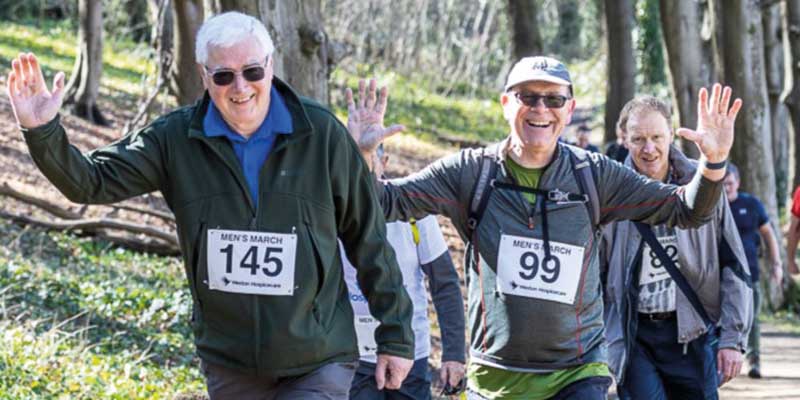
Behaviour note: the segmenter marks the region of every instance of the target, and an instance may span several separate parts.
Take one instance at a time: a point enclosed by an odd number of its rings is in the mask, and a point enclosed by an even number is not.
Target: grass
[[[70,29],[68,23],[49,23],[42,27],[3,21],[0,25],[0,72],[4,76],[9,72],[11,60],[22,52],[33,52],[39,59],[49,85],[56,72],[61,71],[69,76],[73,68],[77,51],[77,43],[76,32]],[[150,57],[151,51],[147,46],[111,40],[104,40],[103,53],[103,73],[101,86],[104,93],[112,94],[122,92],[137,97],[142,95],[145,79],[154,75],[155,66]]]
[[[447,96],[433,92],[425,82],[418,82],[400,75],[374,67],[359,66],[354,69],[339,68],[333,72],[331,81],[332,107],[343,120],[347,116],[342,92],[347,86],[356,90],[359,78],[377,77],[379,86],[386,86],[390,88],[389,103],[385,119],[387,124],[403,124],[406,128],[406,133],[427,141],[435,141],[438,135],[475,140],[497,141],[507,135],[507,123],[503,120],[497,94],[480,98],[470,98],[454,95]]]
[[[162,399],[203,390],[204,383],[197,367],[189,325],[191,301],[179,259],[149,256],[115,248],[91,238],[80,238],[67,234],[25,229],[3,222],[0,226],[0,242],[9,244],[0,248],[0,334],[5,344],[0,347],[0,398]]]

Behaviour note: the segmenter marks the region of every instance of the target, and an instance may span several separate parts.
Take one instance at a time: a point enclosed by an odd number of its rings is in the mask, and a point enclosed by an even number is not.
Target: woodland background
[[[782,241],[791,190],[800,183],[800,155],[796,152],[800,128],[800,0],[286,0],[231,1],[219,0],[64,0],[0,1],[0,85],[4,86],[11,59],[23,51],[33,51],[41,58],[48,80],[59,70],[69,74],[65,122],[73,142],[85,151],[113,141],[170,109],[193,102],[203,93],[194,58],[194,34],[206,16],[233,9],[259,17],[268,27],[276,45],[275,72],[303,94],[327,103],[344,118],[342,89],[354,86],[359,77],[375,76],[392,90],[386,123],[404,123],[409,130],[386,145],[394,158],[389,170],[398,176],[417,170],[431,160],[465,146],[475,146],[500,139],[508,132],[497,100],[508,69],[521,56],[547,54],[569,64],[579,108],[572,124],[589,124],[596,145],[613,142],[619,109],[636,94],[652,94],[671,100],[675,126],[695,127],[698,88],[720,81],[730,85],[745,104],[738,118],[732,159],[742,172],[742,189],[761,198]],[[179,259],[173,217],[158,194],[147,195],[112,206],[80,206],[67,201],[40,175],[28,157],[5,96],[0,97],[0,305],[0,398],[202,398],[203,381],[198,372],[188,323],[191,303]],[[763,317],[791,331],[800,331],[796,313],[800,297],[795,279],[789,276],[779,285],[768,287],[771,311]],[[455,260],[459,265],[464,249],[450,224],[441,220]],[[697,155],[691,142],[684,151]]]

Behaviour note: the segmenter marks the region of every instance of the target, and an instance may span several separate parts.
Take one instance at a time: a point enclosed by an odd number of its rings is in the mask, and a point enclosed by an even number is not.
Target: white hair
[[[273,42],[266,28],[261,21],[251,16],[237,12],[227,12],[212,17],[204,22],[197,33],[195,45],[195,55],[197,63],[205,65],[208,60],[208,50],[210,46],[216,46],[226,48],[254,38],[266,52],[267,57],[274,52]]]

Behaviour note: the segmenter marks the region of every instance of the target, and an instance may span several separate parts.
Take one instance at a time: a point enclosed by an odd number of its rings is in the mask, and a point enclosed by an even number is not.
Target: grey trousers
[[[304,399],[315,400],[346,400],[358,362],[329,363],[305,375],[275,380],[243,374],[233,370],[203,362],[201,367],[206,379],[208,392],[210,400],[300,400]]]

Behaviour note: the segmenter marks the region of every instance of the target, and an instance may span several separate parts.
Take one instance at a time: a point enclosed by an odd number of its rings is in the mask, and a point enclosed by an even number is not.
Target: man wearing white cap
[[[510,133],[505,140],[482,149],[467,149],[439,160],[419,172],[403,179],[378,182],[378,190],[387,220],[421,218],[431,213],[448,216],[467,245],[465,261],[468,275],[469,322],[471,333],[471,363],[468,369],[468,398],[479,399],[605,399],[610,382],[603,322],[603,301],[597,242],[601,226],[619,219],[692,228],[708,221],[721,194],[726,161],[733,139],[733,124],[742,101],[731,102],[731,90],[715,84],[710,94],[705,88],[700,90],[697,130],[681,129],[677,133],[698,145],[704,157],[693,180],[684,186],[667,185],[647,178],[601,155],[559,142],[559,137],[575,110],[570,74],[560,61],[545,57],[531,57],[520,60],[512,69],[500,100]],[[388,90],[377,91],[374,80],[368,87],[361,81],[357,105],[348,90],[349,129],[369,162],[376,147],[384,138],[402,130],[402,126],[382,127]]]

